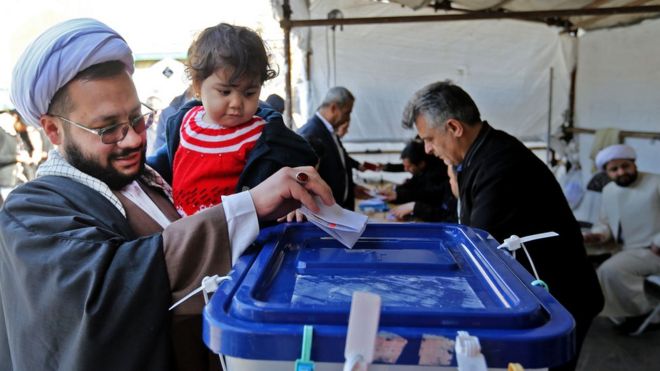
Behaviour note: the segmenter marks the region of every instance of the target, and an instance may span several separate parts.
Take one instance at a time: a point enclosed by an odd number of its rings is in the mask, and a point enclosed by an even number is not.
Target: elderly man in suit
[[[310,142],[314,149],[323,149],[316,154],[320,157],[318,171],[323,180],[331,187],[334,197],[338,204],[347,209],[353,210],[355,205],[355,197],[366,197],[366,188],[354,184],[352,176],[352,168],[364,170],[364,165],[350,157],[344,148],[337,133],[338,128],[349,122],[355,99],[352,93],[344,87],[332,87],[327,93],[316,113],[307,122],[304,126],[300,128],[298,133]]]

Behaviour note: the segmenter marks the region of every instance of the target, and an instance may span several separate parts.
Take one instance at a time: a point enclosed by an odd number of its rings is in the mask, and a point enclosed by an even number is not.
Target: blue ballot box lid
[[[457,331],[464,330],[479,338],[482,350],[490,367],[506,367],[509,362],[519,362],[527,368],[549,367],[565,363],[574,356],[574,322],[571,316],[545,289],[530,285],[534,278],[507,252],[497,249],[498,243],[484,231],[451,224],[370,224],[352,250],[348,249],[311,224],[285,224],[263,230],[253,248],[241,257],[230,273],[232,280],[223,282],[204,310],[204,342],[215,352],[234,357],[257,360],[294,360],[299,357],[304,325],[314,325],[314,338],[311,359],[320,362],[342,362],[352,294],[356,291],[368,291],[382,296],[382,303],[375,363],[443,365],[456,366],[452,345]]]

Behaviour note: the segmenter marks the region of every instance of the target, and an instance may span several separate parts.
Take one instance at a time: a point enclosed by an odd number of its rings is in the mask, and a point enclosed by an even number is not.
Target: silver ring
[[[304,172],[301,171],[296,174],[295,177],[296,182],[297,182],[302,185],[306,184],[309,180],[309,175]]]

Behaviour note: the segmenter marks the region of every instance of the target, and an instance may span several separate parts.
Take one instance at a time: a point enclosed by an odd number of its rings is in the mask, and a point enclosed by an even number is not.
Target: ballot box
[[[341,370],[344,362],[344,351],[352,293],[360,290],[381,296],[380,318],[373,363],[368,370],[456,370],[454,342],[458,331],[467,331],[478,338],[489,369],[506,369],[510,362],[520,363],[526,370],[541,369],[565,363],[575,355],[574,319],[544,288],[530,284],[535,280],[507,251],[497,249],[498,243],[484,231],[454,224],[420,223],[368,224],[364,233],[352,249],[348,249],[310,223],[281,225],[263,230],[256,242],[238,261],[230,273],[231,279],[223,282],[204,309],[203,340],[212,351],[222,356],[229,370],[292,370],[295,360],[300,358],[304,325],[312,326],[311,357],[316,370]]]

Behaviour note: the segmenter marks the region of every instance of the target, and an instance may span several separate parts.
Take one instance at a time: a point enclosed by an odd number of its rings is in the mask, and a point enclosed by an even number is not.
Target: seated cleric
[[[645,294],[644,281],[647,276],[660,273],[660,175],[637,170],[635,149],[622,143],[603,148],[596,157],[596,164],[599,170],[603,170],[612,181],[603,188],[601,210],[598,223],[594,225],[590,233],[584,234],[585,242],[601,242],[614,241],[623,249],[601,264],[597,271],[598,276],[605,298],[605,306],[601,314],[610,317],[616,323],[619,331],[625,333],[634,333],[654,309],[655,303]]]

